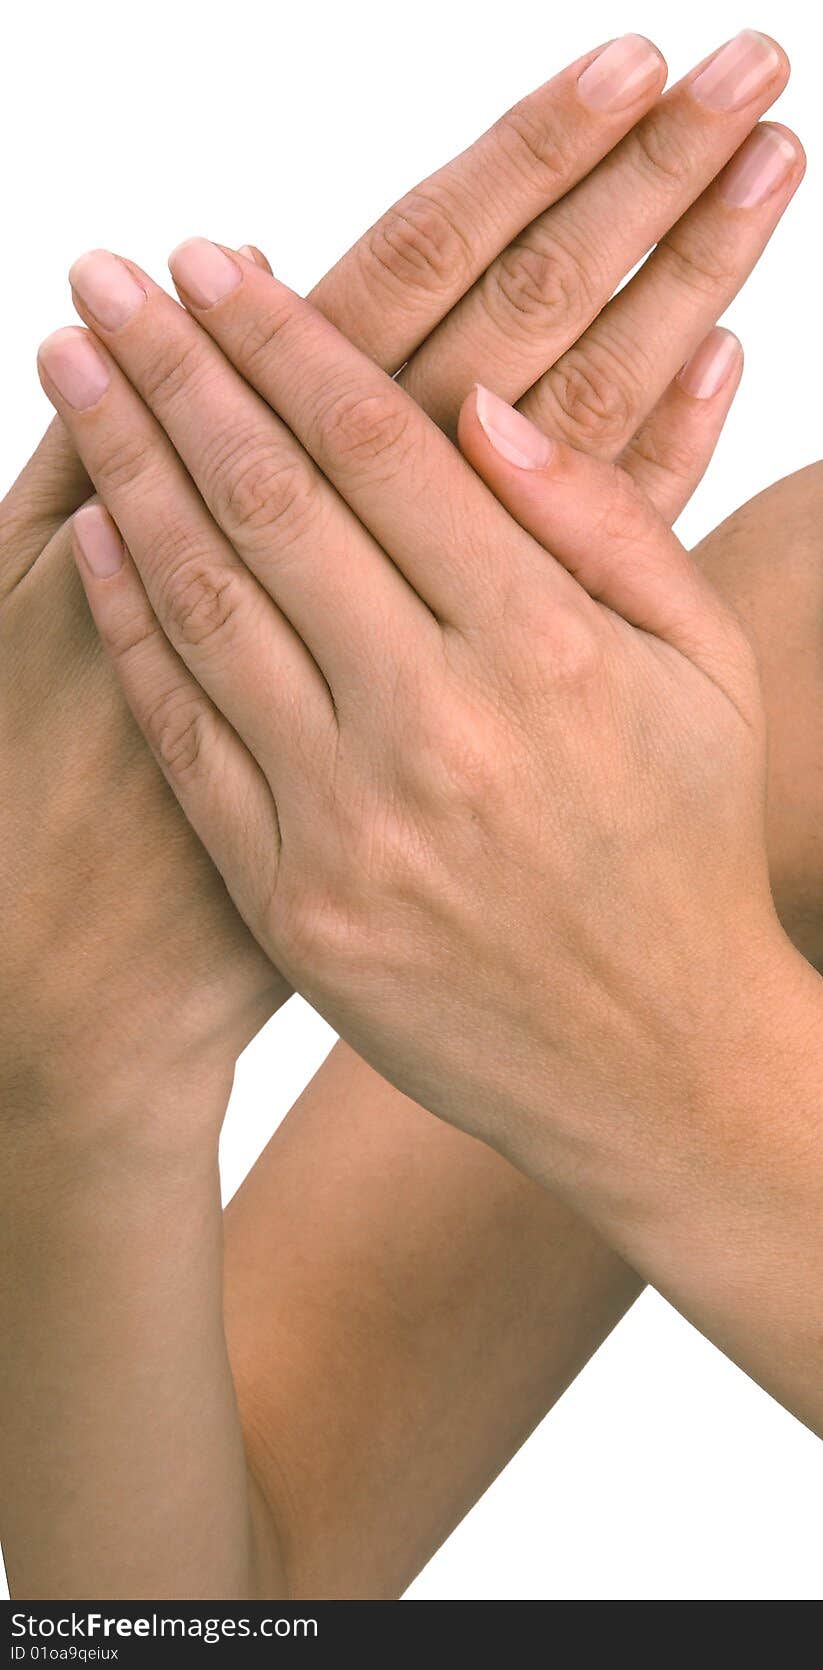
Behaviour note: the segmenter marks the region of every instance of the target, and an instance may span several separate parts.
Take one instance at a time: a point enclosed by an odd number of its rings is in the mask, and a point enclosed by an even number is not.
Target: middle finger
[[[479,376],[513,403],[583,334],[625,276],[707,187],[786,84],[790,66],[781,48],[768,37],[747,30],[677,84],[580,185],[535,221],[501,255],[415,355],[401,377],[405,387],[443,429],[452,434],[462,401]]]

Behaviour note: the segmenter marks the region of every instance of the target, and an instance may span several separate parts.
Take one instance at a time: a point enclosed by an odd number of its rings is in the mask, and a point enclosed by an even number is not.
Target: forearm
[[[723,1351],[815,1431],[823,1434],[823,1339],[820,1322],[823,1281],[823,981],[789,946],[766,985],[766,1005],[753,993],[751,1028],[746,1036],[737,1031],[728,1049],[704,1049],[701,1070],[692,1077],[692,1091],[669,1116],[655,1116],[652,1138],[642,1142],[643,1119],[628,1111],[625,1133],[611,1132],[606,1160],[603,1142],[582,1145],[562,1136],[544,1143],[544,1176],[564,1175],[563,1194],[589,1216],[606,1238]]]
[[[791,994],[753,1034],[750,1057],[732,1057],[641,1160],[613,1143],[606,1166],[573,1172],[562,1136],[544,1146],[544,1175],[564,1179],[565,1201],[535,1185],[489,1149],[432,1118],[392,1089],[343,1046],[339,1045],[275,1137],[227,1213],[226,1317],[247,1446],[282,1542],[291,1592],[308,1595],[397,1594],[405,1587],[591,1355],[640,1290],[630,1259],[715,1342],[813,1427],[823,1423],[817,1296],[823,1286],[823,1133],[814,1118],[823,1071],[817,977],[797,958]],[[613,1252],[575,1209],[585,1210],[625,1257]]]
[[[447,1127],[394,1090],[343,1045],[337,1047],[279,1130],[226,1213],[226,1324],[249,1455],[281,1537],[291,1593],[309,1596],[387,1596],[401,1592],[550,1408],[637,1295],[640,1280],[577,1216],[483,1145]]]
[[[742,616],[757,646],[769,727],[768,842],[772,892],[783,924],[798,949],[818,968],[823,970],[823,463],[817,462],[774,484],[745,505],[703,541],[694,554],[715,585]]]
[[[299,1215],[286,1179],[304,1152],[300,1188],[308,1202],[365,1198],[362,1219],[380,1207],[382,1228],[369,1264],[368,1232],[356,1266],[355,1290],[377,1307],[388,1299],[362,1278],[389,1240],[394,1249],[395,1297],[401,1308],[418,1292],[420,1239],[441,1247],[434,1202],[451,1198],[461,1234],[450,1234],[441,1269],[430,1272],[432,1303],[417,1313],[418,1372],[430,1363],[429,1394],[438,1420],[450,1434],[452,1464],[439,1472],[443,1503],[418,1487],[410,1493],[420,1517],[420,1557],[518,1443],[519,1437],[551,1404],[632,1298],[641,1281],[557,1196],[530,1183],[491,1152],[420,1112],[341,1045],[304,1095],[231,1208],[229,1219],[229,1311],[244,1390],[264,1443],[277,1452],[279,1381],[268,1360],[280,1333],[294,1339],[274,1248],[267,1260],[262,1251],[285,1209],[295,1250],[310,1237],[318,1265],[302,1266],[317,1305],[327,1279],[337,1293],[349,1267],[339,1209]],[[823,466],[817,465],[771,487],[708,537],[696,553],[719,589],[743,616],[757,643],[767,692],[771,736],[769,809],[771,879],[784,924],[807,955],[821,948],[823,874],[818,807],[823,804],[820,737],[823,690],[820,679],[821,533]],[[303,1449],[327,1475],[342,1456],[344,1469],[369,1446],[352,1444],[334,1385],[334,1421],[321,1405],[316,1422],[326,1436],[343,1433],[321,1463],[315,1432]],[[388,1550],[378,1513],[375,1539],[359,1543],[366,1566],[360,1581],[401,1586],[413,1565],[377,1568]],[[454,1357],[433,1352],[431,1341],[444,1293],[462,1292],[462,1327],[449,1335]],[[475,1374],[471,1408],[478,1425],[467,1427],[455,1388],[474,1360],[485,1333],[484,1371]],[[323,1189],[310,1158],[333,1143],[337,1157],[335,1176]],[[369,1384],[372,1357],[364,1347],[358,1365],[346,1360],[352,1385]],[[521,1379],[521,1396],[499,1390],[505,1363],[514,1360]],[[303,1569],[321,1567],[315,1539],[296,1543]],[[300,1374],[321,1347],[315,1333],[301,1348]],[[351,1560],[345,1530],[334,1546],[335,1557]],[[342,1329],[348,1312],[343,1299],[330,1315]],[[300,1409],[311,1423],[316,1401],[303,1396]],[[346,1398],[344,1411],[356,1424],[358,1399]],[[349,1229],[358,1222],[353,1205],[341,1220]],[[475,1239],[472,1264],[460,1237]],[[321,1583],[335,1575],[326,1553]],[[325,1229],[320,1250],[315,1221],[319,1214]],[[467,1289],[476,1278],[474,1310]]]
[[[28,1105],[19,1121],[7,1101],[3,1113],[4,1169],[0,1306],[3,1358],[0,1374],[1,1480],[3,1545],[12,1595],[28,1598],[246,1597],[256,1592],[255,1552],[243,1445],[225,1347],[221,1300],[222,1235],[215,1129],[193,1144],[184,1093],[170,1080],[131,1110],[105,1105],[48,1109],[39,1120]],[[214,1098],[228,1094],[226,1082],[213,1087]]]

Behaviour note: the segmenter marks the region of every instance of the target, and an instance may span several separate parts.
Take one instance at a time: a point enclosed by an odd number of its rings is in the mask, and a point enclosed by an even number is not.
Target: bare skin
[[[724,596],[738,609],[757,641],[770,730],[768,828],[771,881],[778,911],[789,934],[808,960],[823,971],[823,641],[823,465],[816,463],[767,489],[743,507],[697,548],[696,555]]]
[[[400,1593],[638,1295],[643,1282],[581,1219],[486,1148],[425,1114],[340,1043],[277,1133],[225,1214],[226,1324],[247,1447],[289,1551],[290,1580],[297,1594],[391,1596]],[[704,540],[697,553],[712,581],[738,608],[758,643],[770,708],[769,831],[782,878],[775,892],[783,920],[808,955],[823,962],[823,665],[823,463],[771,486]],[[362,1504],[357,1538],[350,1535],[352,1502]]]
[[[641,1289],[641,1279],[574,1215],[481,1144],[448,1129],[399,1094],[341,1044],[302,1096],[225,1214],[226,1327],[247,1450],[287,1556],[287,1592],[307,1596],[390,1596],[399,1594],[562,1391]],[[715,584],[739,607],[758,641],[770,702],[770,831],[785,879],[777,896],[786,926],[799,922],[805,951],[823,962],[823,865],[816,841],[823,818],[823,463],[773,485],[703,541],[698,554]],[[352,1297],[357,1293],[359,1326],[352,1350]],[[351,1500],[360,1502],[357,1536],[351,1536]],[[776,599],[785,613],[774,631]],[[273,1592],[268,1572],[259,1593]],[[406,1508],[398,1524],[398,1493]],[[42,1423],[31,1442],[42,1444]]]
[[[133,1079],[133,1070],[123,1073],[124,1087],[120,1098],[110,1093],[114,1064],[123,1061],[123,1038],[115,1031],[109,1042],[110,1053],[98,1050],[100,1003],[117,1021],[117,1017],[130,1016],[134,1022],[135,1012],[145,1017],[140,1027],[127,1029],[126,1042],[132,1030],[142,1055],[146,1033],[162,1042],[163,1028],[161,1028],[169,984],[155,986],[155,994],[160,1000],[156,1009],[144,1007],[145,993],[141,983],[132,988],[121,986],[124,960],[122,954],[116,958],[116,966],[102,968],[99,991],[91,1006],[87,996],[61,1019],[57,1034],[71,1040],[75,1037],[89,1041],[94,1037],[95,1049],[84,1047],[61,1063],[58,1056],[53,1083],[46,1087],[45,1095],[38,1086],[33,1096],[28,1055],[15,1076],[11,1101],[19,1096],[22,1081],[24,1092],[23,1107],[28,1118],[32,1111],[43,1108],[55,1109],[47,1126],[53,1137],[59,1108],[67,1112],[72,1130],[82,1119],[84,1122],[89,1111],[94,1134],[99,1132],[100,1115],[108,1122],[113,1112],[124,1115],[121,1129],[128,1127],[129,1143],[136,1125],[147,1133],[149,1149],[162,1163],[163,1175],[176,1195],[175,1165],[180,1160],[180,1187],[184,1187],[182,1172],[186,1172],[185,1188],[190,1193],[189,1121],[198,1122],[199,1129],[211,1129],[210,1120],[218,1121],[225,1101],[228,1072],[226,1065],[265,1012],[275,1005],[283,988],[273,984],[269,965],[261,960],[249,937],[237,930],[237,919],[227,910],[223,889],[215,884],[213,872],[202,865],[179,821],[172,818],[171,803],[158,778],[151,775],[151,783],[155,785],[146,791],[141,774],[145,772],[143,757],[134,748],[134,734],[119,705],[105,707],[105,725],[114,713],[115,725],[111,739],[106,731],[97,754],[109,752],[113,763],[112,782],[105,797],[108,816],[114,799],[113,783],[120,784],[123,758],[129,758],[136,775],[127,804],[131,812],[133,795],[140,795],[144,817],[146,793],[154,794],[161,818],[168,818],[169,831],[165,844],[166,859],[179,857],[181,874],[199,876],[199,892],[192,903],[190,940],[178,931],[179,967],[185,973],[184,985],[187,1001],[195,983],[191,981],[190,956],[194,967],[206,944],[210,950],[207,966],[202,971],[200,993],[191,1003],[192,1023],[181,1037],[177,1014],[175,1013],[174,1046],[167,1060],[160,1051],[162,1071],[158,1071],[157,1083],[149,1086],[145,1098],[137,1107],[129,1090]],[[442,1526],[452,1523],[472,1497],[472,1492],[481,1487],[539,1412],[540,1395],[536,1397],[531,1377],[522,1412],[512,1414],[511,1431],[501,1435],[497,1430],[488,1437],[484,1428],[477,1433],[477,1454],[470,1443],[452,1484],[438,1480],[433,1502],[428,1501],[428,1484],[417,1509],[417,1524],[409,1548],[396,1550],[377,1571],[368,1554],[356,1556],[344,1543],[338,1551],[336,1566],[329,1547],[324,1556],[326,1565],[313,1549],[317,1532],[306,1530],[305,1543],[298,1528],[288,1523],[288,1512],[284,1505],[278,1515],[277,1540],[282,1540],[288,1551],[286,1566],[281,1567],[281,1581],[292,1583],[296,1570],[312,1570],[317,1575],[312,1583],[327,1584],[330,1592],[350,1592],[361,1585],[367,1593],[370,1588],[393,1593],[420,1556],[415,1552],[439,1540]],[[651,429],[641,425],[641,438],[636,448],[629,447],[639,478],[647,477],[661,491],[661,501],[673,515],[702,467],[710,440],[719,425],[734,383],[720,391],[715,402],[692,401],[675,388],[666,399]],[[535,1244],[569,1256],[558,1265],[561,1280],[550,1285],[555,1293],[558,1285],[563,1285],[573,1263],[583,1276],[593,1274],[590,1313],[593,1321],[589,1350],[633,1291],[635,1279],[619,1266],[619,1280],[613,1289],[605,1281],[602,1299],[600,1285],[601,1260],[606,1269],[617,1267],[595,1236],[578,1224],[579,1241],[574,1243],[570,1215],[559,1209],[554,1228],[548,1220],[545,1197],[541,1196],[541,1223],[535,1226],[534,1244],[527,1229],[525,1240],[533,1253]],[[115,1423],[104,1439],[102,1451],[95,1451],[91,1463],[105,1470],[112,1479],[120,1479],[123,1492],[133,1507],[145,1503],[147,1517],[142,1521],[138,1512],[138,1543],[149,1525],[162,1542],[172,1543],[176,1548],[179,1526],[162,1522],[158,1527],[151,1515],[156,1514],[156,1503],[152,1507],[150,1482],[144,1492],[144,1455],[137,1457],[137,1475],[122,1472],[122,1455],[128,1447],[139,1413],[128,1399],[122,1405],[122,1427]],[[100,663],[83,635],[86,632],[85,618],[77,609],[73,580],[65,577],[65,540],[58,535],[46,553],[48,561],[33,564],[36,542],[26,532],[24,516],[23,530],[25,536],[22,547],[10,546],[15,561],[21,556],[30,599],[34,609],[39,599],[28,582],[50,570],[55,600],[59,599],[59,609],[68,608],[77,630],[77,643],[71,647],[74,655],[82,643],[85,667],[83,689],[84,725],[88,726],[89,699],[85,681],[99,676]],[[191,1565],[171,1574],[164,1560],[164,1575],[172,1593],[197,1593],[192,1583],[203,1583],[203,1593],[227,1593],[233,1583],[245,1591],[244,1585],[248,1586],[248,1547],[242,1531],[244,1517],[241,1511],[236,1522],[239,1528],[235,1543],[238,1563],[227,1573],[210,1565],[211,1552],[189,1539]],[[122,855],[123,875],[112,874],[112,897],[135,896],[135,905],[140,906],[140,898],[134,893],[134,874],[142,874],[156,843],[144,844],[137,851],[126,846],[127,819],[118,827],[118,842],[85,843],[88,860],[81,879],[86,890],[91,883],[97,886],[111,864],[112,849]],[[390,361],[392,354],[404,359],[408,353],[411,310],[403,305],[404,297],[410,296],[408,284],[404,292],[402,265],[394,277],[384,261],[374,268],[376,288],[366,292],[381,299],[380,321],[394,317],[391,307],[385,307],[387,282],[395,285],[398,324],[390,344],[382,346]],[[514,1174],[502,1162],[492,1159],[493,1174],[477,1176],[478,1217],[482,1223],[492,1219],[505,1226],[513,1189],[519,1190],[524,1186],[519,1178],[512,1182]],[[53,1548],[40,1551],[53,1573],[57,1569],[65,1575],[59,1580],[67,1583],[66,1593],[78,1593],[73,1583],[83,1586],[83,1561],[90,1557],[87,1546],[75,1551],[76,1517],[72,1517],[62,1542],[59,1527]],[[136,1236],[129,1255],[129,1268],[140,1268],[141,1261],[157,1260],[173,1222],[178,1231],[181,1221],[179,1203],[168,1207],[164,1203],[158,1220],[146,1224],[143,1242]],[[485,1152],[472,1145],[472,1163],[468,1162],[465,1138],[442,1132],[427,1119],[427,1129],[437,1131],[437,1147],[432,1151],[439,1179],[444,1165],[444,1139],[457,1144],[458,1159],[455,1169],[455,1187],[458,1171],[463,1173],[462,1208],[466,1209],[466,1176],[491,1163]],[[585,1339],[573,1331],[570,1338],[559,1325],[557,1334],[557,1364],[548,1368],[549,1399],[586,1355]],[[113,1555],[118,1567],[109,1574],[113,1593],[122,1592],[122,1572],[125,1564],[137,1588],[143,1580],[142,1547],[130,1547],[115,1514]],[[63,1003],[77,989],[77,971],[88,967],[88,950],[79,945],[76,963],[70,963],[60,979],[56,970],[48,1005],[44,1005],[42,1026],[54,1027],[54,1002]],[[136,935],[130,922],[128,943],[130,957],[143,959],[143,967],[149,962],[149,948],[164,939],[165,913],[160,921],[148,915],[144,921],[138,917],[141,937]],[[216,1242],[207,1224],[204,1230],[199,1212],[191,1225],[189,1245],[193,1249],[199,1244],[202,1252],[196,1266],[206,1274],[206,1289],[212,1280]],[[55,1457],[45,1457],[43,1493],[39,1496],[36,1476],[28,1508],[35,1523],[39,1513],[39,1530],[51,1513]],[[72,1247],[78,1245],[77,1257],[87,1247],[87,1220],[79,1227],[73,1212],[69,1214],[64,1239],[58,1235],[55,1255],[61,1263],[71,1263]],[[691,315],[688,327],[696,335],[712,318],[712,309],[721,306],[729,279],[719,272],[713,297],[701,291],[698,317]],[[329,312],[334,314],[336,294],[343,308],[354,279],[370,271],[358,260],[344,264],[343,275],[347,284],[336,289],[328,283],[325,294]],[[349,1108],[357,1100],[356,1082],[353,1090],[350,1070],[342,1071],[339,1081],[326,1079],[328,1099]],[[193,1340],[183,1340],[182,1344],[196,1368],[202,1360],[199,1351],[208,1354],[218,1345],[217,1332],[214,1329]],[[27,634],[25,665],[16,673],[25,694],[27,677],[34,692],[42,687],[42,675],[31,656],[31,635]],[[227,1026],[226,994],[223,986],[224,967],[237,967],[237,1011]],[[106,1224],[100,1224],[100,1237],[95,1246],[96,1260],[110,1259],[109,1269],[118,1267],[119,1237],[116,1243],[108,1241]],[[535,332],[533,366],[542,369],[549,359],[546,328],[551,322],[549,315]],[[193,1497],[182,1492],[182,1523],[185,1528],[186,1514],[194,1514],[198,1523],[203,1522],[203,1505],[197,1496],[198,1481],[193,1481]],[[385,1108],[385,1098],[393,1099],[383,1086],[373,1085],[368,1069],[360,1068],[375,1111]],[[51,644],[47,639],[43,647],[49,651],[43,666],[53,665],[55,656],[66,656],[63,626],[55,630]],[[73,927],[77,920],[93,937],[95,913],[90,909],[87,890],[83,895],[83,909],[68,918]],[[66,467],[68,499],[76,489],[77,497],[82,498],[87,486],[70,461]],[[28,1233],[34,1247],[42,1254],[42,1237],[31,1201],[27,1199]],[[431,1467],[425,1465],[425,1456],[416,1454],[408,1456],[407,1465],[422,1482],[431,1481]],[[43,1166],[46,1146],[39,1140],[21,1156],[21,1164]],[[231,1388],[226,1381],[213,1415],[219,1426],[231,1404]],[[402,1131],[398,1132],[397,1152],[399,1181],[408,1189],[408,1178],[404,1177],[403,1159],[408,1147]],[[24,1587],[18,1592],[37,1593],[37,1574],[31,1579],[25,1562],[24,1550],[20,1581]],[[74,503],[51,503],[47,520],[52,528]],[[94,1563],[96,1592],[104,1594],[107,1577],[105,1560]],[[194,1289],[185,1291],[185,1302],[196,1313],[204,1292],[197,1281]],[[180,1133],[180,1149],[168,1163],[170,1113],[174,1129]],[[66,1362],[58,1358],[54,1364],[55,1379],[71,1384],[71,1373],[65,1374]],[[206,937],[215,933],[211,926],[204,933],[203,918],[214,915],[224,940]],[[157,1593],[156,1567],[148,1566],[145,1592]],[[499,1323],[511,1309],[511,1292],[501,1293]],[[75,1150],[66,1145],[65,1161],[70,1178],[75,1174]],[[76,779],[79,765],[75,769],[71,754],[60,754],[67,762],[67,780]],[[71,858],[78,852],[77,827],[69,825]],[[89,1074],[86,1080],[80,1074],[78,1094],[74,1097],[78,1066],[89,1063]],[[168,1316],[168,1327],[177,1327],[176,1305],[181,1301],[179,1292]],[[414,332],[420,333],[420,293],[416,291]],[[118,1179],[118,1207],[122,1209],[123,1199],[129,1196],[122,1177]],[[476,1351],[476,1335],[464,1342],[469,1359],[472,1362]],[[153,885],[162,891],[166,903],[170,896],[170,886],[159,877]],[[276,1592],[277,1576],[266,1572],[266,1593]],[[577,1320],[588,1314],[584,1303],[568,1307]],[[442,309],[447,304],[424,287],[423,296]],[[144,1216],[144,1196],[139,1190],[135,1212],[138,1220]],[[17,1237],[15,1243],[25,1257],[29,1257],[28,1239]],[[158,1373],[162,1381],[168,1357],[162,1352],[158,1355]],[[66,1349],[82,1351],[82,1336],[66,1342]],[[33,705],[31,696],[21,705],[30,725]],[[95,1535],[105,1540],[110,1526],[94,1524]],[[576,407],[587,423],[591,420],[590,407],[578,403]],[[18,606],[21,624],[26,620],[22,601],[26,586],[20,589]],[[169,1446],[177,1461],[173,1421],[169,1428]],[[204,1176],[204,1200],[210,1200],[209,1165]],[[505,1330],[500,1349],[501,1374],[505,1374]],[[456,411],[461,393],[458,382],[455,383],[452,412]],[[105,1105],[101,1106],[98,1085],[104,1083],[108,1086]],[[682,348],[673,348],[672,371],[682,357]],[[336,1454],[336,1477],[342,1477],[342,1452]],[[769,205],[769,214],[779,212],[785,197]],[[139,1362],[142,1373],[150,1372],[151,1362],[147,1357]],[[231,1478],[241,1478],[242,1464],[236,1452],[234,1465],[239,1469]],[[462,1410],[453,1419],[465,1431],[464,1412]],[[124,1366],[115,1349],[112,1352],[112,1365]],[[672,469],[666,468],[667,443],[670,443]],[[202,1071],[195,1080],[191,1063],[198,1062]],[[448,1186],[444,1176],[445,1212],[448,1215]],[[358,319],[363,316],[362,296],[356,302]],[[409,1107],[394,1097],[395,1112],[401,1104],[408,1117]],[[258,1424],[251,1412],[248,1417],[249,1432]],[[77,728],[67,725],[67,736],[77,737]],[[220,971],[219,992],[215,990],[214,971]],[[82,1385],[78,1388],[78,1407],[86,1394]],[[495,1369],[490,1370],[489,1387],[495,1387]],[[619,445],[620,437],[609,435],[608,444]],[[112,1388],[112,1403],[117,1406],[119,1391]],[[71,1559],[79,1558],[81,1567],[72,1571]],[[591,435],[592,444],[597,444],[596,420]],[[93,1322],[99,1327],[99,1306],[94,1311]],[[54,1222],[53,1200],[49,1202],[49,1219]],[[234,1481],[226,1484],[229,1495],[236,1491]],[[495,1403],[489,1391],[489,1420]],[[268,1432],[261,1442],[264,1449],[271,1441]],[[39,1055],[42,1032],[35,1033]],[[329,1455],[330,1481],[335,1455]],[[103,826],[89,817],[89,828]],[[579,1256],[574,1260],[570,1254],[576,1244]],[[104,1173],[108,1170],[107,1156],[102,1155]],[[66,936],[66,945],[72,952],[71,935]],[[58,1593],[54,1585],[40,1592]],[[699,233],[697,248],[704,240],[706,233]],[[72,1085],[72,1096],[66,1096],[66,1085]],[[46,912],[51,913],[55,902],[47,903]],[[11,1322],[16,1314],[12,1295]],[[25,1352],[26,1326],[21,1331]],[[344,1434],[347,1447],[351,1437],[349,1430]],[[95,1026],[88,1027],[90,1009]],[[214,954],[214,946],[220,944],[220,956]],[[35,1427],[30,1428],[32,1441],[36,1440]],[[257,1407],[259,1392],[250,1401]],[[49,1164],[53,1164],[52,1150],[49,1144]],[[152,1332],[159,1319],[155,1316],[151,1323]],[[578,386],[564,378],[564,386]],[[558,1311],[558,1324],[562,1322],[562,1307]],[[289,1459],[294,1464],[293,1448],[289,1450]],[[15,746],[19,741],[19,728],[15,732]],[[546,1309],[554,1304],[550,1293]],[[155,1541],[150,1548],[153,1557],[157,1546]],[[431,1191],[421,1187],[421,1197]],[[740,247],[745,257],[745,238]],[[443,421],[449,423],[448,413],[444,412]],[[58,1175],[62,1179],[67,1173],[60,1169]],[[541,1392],[544,1407],[547,1392]],[[746,112],[740,121],[751,119]],[[38,618],[42,620],[44,611],[39,609]],[[168,975],[163,971],[163,981],[168,982]],[[11,1220],[12,1233],[18,1226]],[[162,1450],[157,1459],[163,1465]],[[112,915],[109,909],[108,934]],[[59,1293],[55,1290],[55,1302],[59,1301]],[[238,1378],[242,1381],[242,1371],[238,1368]],[[257,1448],[250,1438],[256,1458]],[[36,1353],[38,1340],[32,1341]],[[263,1538],[268,1549],[268,1534]],[[12,638],[12,627],[9,626],[9,639]],[[178,986],[174,986],[176,1004]],[[444,1434],[444,1448],[449,1447]],[[434,1396],[434,1379],[432,1380],[432,1397]],[[32,753],[30,730],[29,752]],[[586,1263],[591,1251],[591,1264]],[[435,1245],[438,1245],[435,1225]]]
[[[450,1124],[482,1139],[576,1207],[740,1363],[815,1428],[823,1424],[814,1319],[821,1269],[819,1116],[823,988],[779,925],[769,887],[765,829],[766,717],[756,655],[745,630],[625,472],[566,446],[479,384],[460,409],[461,458],[411,398],[286,286],[203,239],[176,249],[170,267],[191,319],[147,289],[118,333],[61,332],[41,349],[42,376],[134,558],[102,509],[76,534],[86,592],[130,704],[180,803],[270,957],[379,1071]],[[187,368],[179,403],[144,374],[146,339]],[[285,485],[272,542],[271,498],[259,498],[260,522],[243,511],[252,466],[258,480]],[[210,438],[216,408],[233,437],[230,452],[216,460]],[[130,447],[130,488],[111,466]]]

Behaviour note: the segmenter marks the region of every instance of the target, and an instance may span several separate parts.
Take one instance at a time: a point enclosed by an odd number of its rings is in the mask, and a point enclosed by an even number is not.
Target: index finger
[[[347,253],[314,289],[309,300],[353,343],[386,370],[395,372],[464,294],[514,236],[582,179],[614,146],[652,104],[665,83],[667,67],[658,49],[643,36],[628,34],[586,54],[512,108],[462,154],[406,194]]]

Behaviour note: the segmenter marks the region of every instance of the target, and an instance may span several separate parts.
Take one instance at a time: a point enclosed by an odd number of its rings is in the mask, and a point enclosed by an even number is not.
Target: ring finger
[[[757,128],[718,179],[657,246],[635,277],[617,294],[582,338],[553,365],[519,402],[521,410],[541,428],[580,449],[611,460],[626,446],[675,375],[728,306],[754,267],[801,180],[806,160],[797,137],[778,125],[762,124]]]
[[[585,180],[534,221],[498,258],[412,359],[402,378],[413,398],[451,434],[464,397],[478,376],[513,403],[581,337],[629,271],[678,221],[728,162],[763,112],[774,102],[788,80],[789,68],[784,52],[769,38],[747,30],[672,88]]]

